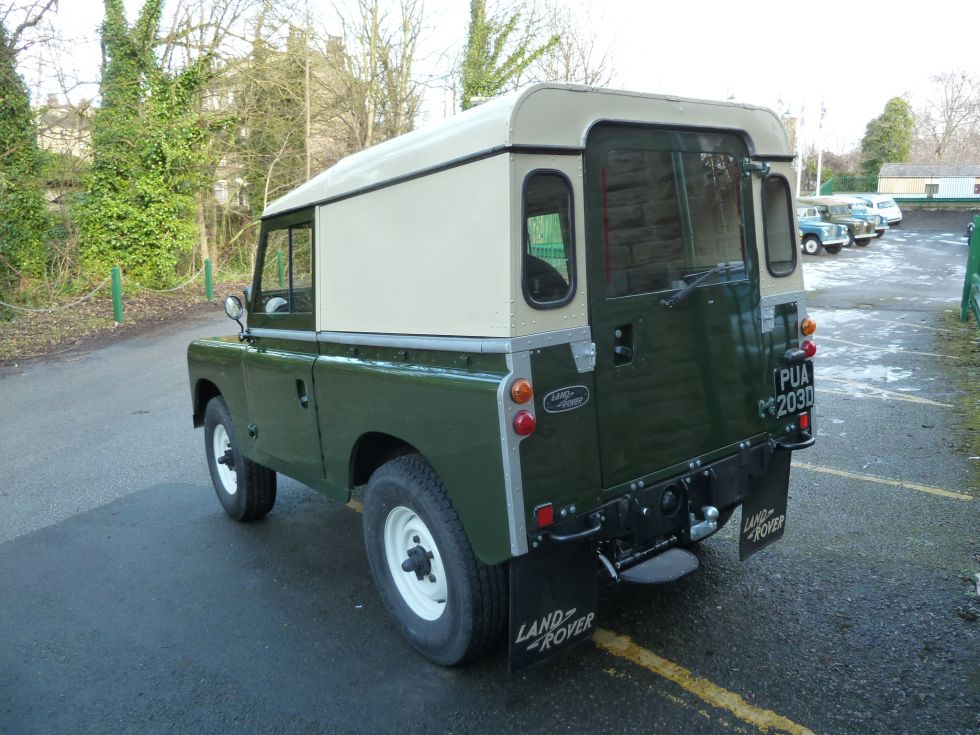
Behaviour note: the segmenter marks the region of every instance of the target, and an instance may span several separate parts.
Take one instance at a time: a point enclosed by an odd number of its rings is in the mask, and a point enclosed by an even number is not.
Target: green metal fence
[[[980,329],[980,215],[974,215],[974,226],[970,242],[966,273],[961,303],[960,322],[966,322],[972,310],[975,322]]]
[[[559,214],[550,214],[531,217],[527,220],[528,234],[528,248],[529,254],[544,260],[555,268],[567,281],[568,275],[568,267],[565,247]]]

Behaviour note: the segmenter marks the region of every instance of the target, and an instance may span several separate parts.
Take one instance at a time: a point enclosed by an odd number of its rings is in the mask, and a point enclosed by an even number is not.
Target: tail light
[[[516,433],[521,436],[528,436],[536,429],[536,420],[533,414],[526,410],[518,411],[514,417],[513,426]]]
[[[806,358],[811,358],[816,354],[817,350],[815,343],[809,340],[805,340],[801,346]]]
[[[805,412],[799,415],[799,424],[800,430],[805,431],[809,429],[810,423],[809,414]]]

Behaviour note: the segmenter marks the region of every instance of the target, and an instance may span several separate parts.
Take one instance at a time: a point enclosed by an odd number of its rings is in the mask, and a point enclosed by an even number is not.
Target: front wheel
[[[805,254],[812,255],[817,255],[820,251],[822,246],[819,238],[813,235],[807,235],[804,239],[802,245],[802,249]]]
[[[870,238],[863,238],[865,239],[857,240],[856,243],[858,247],[865,247],[870,244],[871,241]]]
[[[840,244],[835,245],[829,245],[824,247],[827,253],[834,255],[839,254],[843,246]]]
[[[205,410],[204,425],[205,449],[214,489],[222,506],[229,516],[239,521],[259,520],[272,510],[276,499],[276,476],[275,472],[244,457],[241,453],[234,424],[224,399],[219,396],[210,400]]]
[[[432,662],[447,666],[457,665],[476,657],[496,640],[505,623],[507,607],[506,577],[503,565],[489,566],[482,563],[475,555],[460,521],[435,470],[419,455],[406,455],[389,461],[374,472],[368,484],[364,498],[363,530],[368,559],[376,585],[384,604],[409,642]]]
[[[875,237],[878,238],[882,238],[885,233],[884,229],[880,231],[876,231]]]

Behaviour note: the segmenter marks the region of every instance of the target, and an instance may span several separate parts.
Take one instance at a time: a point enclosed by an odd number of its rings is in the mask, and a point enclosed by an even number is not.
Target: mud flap
[[[590,639],[596,628],[597,562],[592,544],[588,542],[546,543],[540,548],[510,561],[509,663],[511,672],[516,672],[555,656],[577,643]]]
[[[791,451],[778,451],[771,456],[767,476],[750,493],[742,505],[739,543],[740,559],[744,561],[753,554],[782,537],[785,527],[791,455]]]

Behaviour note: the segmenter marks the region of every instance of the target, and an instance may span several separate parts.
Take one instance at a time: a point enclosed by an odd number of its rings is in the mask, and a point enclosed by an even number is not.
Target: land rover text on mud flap
[[[548,84],[489,102],[428,130],[416,131],[351,156],[270,205],[263,214],[254,279],[244,301],[229,296],[225,307],[242,329],[237,337],[197,340],[188,349],[194,425],[203,426],[208,463],[217,495],[228,514],[241,521],[260,519],[274,507],[278,472],[342,502],[363,485],[363,532],[368,559],[382,600],[411,644],[433,661],[450,666],[474,658],[508,628],[512,669],[536,663],[590,636],[596,628],[595,599],[598,582],[665,583],[695,570],[699,560],[687,549],[719,530],[741,505],[740,555],[743,560],[784,533],[791,452],[812,445],[814,323],[806,317],[787,143],[775,114],[752,106]]]

